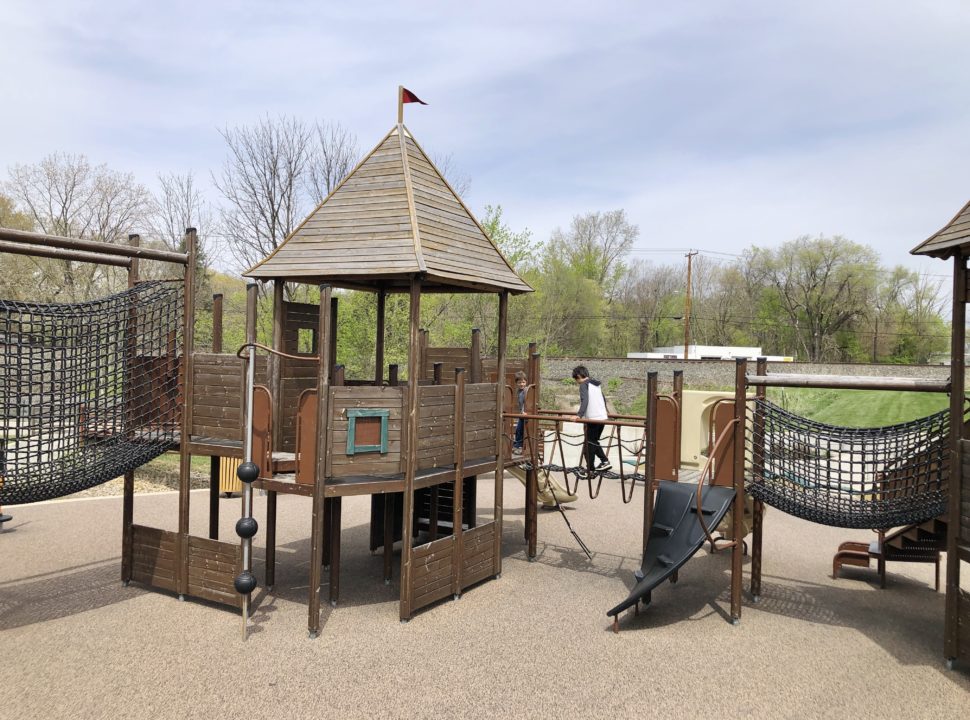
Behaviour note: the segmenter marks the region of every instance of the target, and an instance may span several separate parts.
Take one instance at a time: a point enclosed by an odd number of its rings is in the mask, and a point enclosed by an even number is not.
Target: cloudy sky
[[[678,2],[245,2],[62,2],[3,0],[0,14],[0,176],[13,164],[36,162],[53,151],[81,153],[154,186],[157,173],[193,171],[206,185],[225,155],[219,129],[252,123],[266,114],[338,121],[356,133],[362,149],[370,149],[396,121],[396,86],[403,83],[430,104],[407,107],[406,124],[429,153],[447,155],[473,181],[467,201],[474,211],[500,203],[512,228],[529,228],[540,241],[579,212],[623,208],[641,230],[636,257],[678,263],[688,247],[726,259],[750,245],[773,246],[803,234],[839,234],[879,250],[886,265],[901,263],[935,275],[948,272],[943,262],[913,259],[907,252],[949,220],[970,197],[970,5],[962,0],[785,2],[744,0],[685,0]]]

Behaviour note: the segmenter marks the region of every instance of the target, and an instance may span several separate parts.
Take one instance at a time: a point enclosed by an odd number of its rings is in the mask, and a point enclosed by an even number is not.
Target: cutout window
[[[297,343],[297,354],[314,354],[316,347],[316,331],[312,328],[298,328]]]
[[[367,409],[353,408],[347,410],[348,426],[346,454],[351,455],[370,452],[387,453],[388,443],[388,422],[390,410],[384,409]]]

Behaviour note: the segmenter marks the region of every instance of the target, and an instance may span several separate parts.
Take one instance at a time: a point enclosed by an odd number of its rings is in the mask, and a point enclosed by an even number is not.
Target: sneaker
[[[595,471],[608,471],[612,469],[612,465],[609,460],[605,460],[595,467]]]
[[[521,447],[514,447],[512,450],[512,456],[515,457],[523,455],[523,451]]]

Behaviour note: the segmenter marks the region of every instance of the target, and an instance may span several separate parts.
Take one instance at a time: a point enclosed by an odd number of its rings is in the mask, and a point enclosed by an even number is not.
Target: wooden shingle
[[[928,255],[941,258],[946,258],[959,253],[965,247],[970,247],[970,202],[968,202],[947,225],[933,235],[910,252],[915,255]]]
[[[403,124],[396,125],[339,185],[272,254],[243,274],[248,277],[262,279],[281,278],[298,282],[327,283],[339,287],[383,287],[390,290],[407,289],[410,275],[421,273],[426,290],[497,292],[505,289],[516,295],[533,289],[519,277],[489,239],[482,228]]]

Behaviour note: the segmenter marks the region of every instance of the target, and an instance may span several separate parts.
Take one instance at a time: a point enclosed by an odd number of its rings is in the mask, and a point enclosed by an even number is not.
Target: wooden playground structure
[[[970,437],[967,433],[964,366],[970,203],[951,222],[912,252],[954,260],[951,377],[947,383],[907,379],[771,374],[762,358],[752,375],[745,359],[736,362],[734,396],[714,404],[706,459],[695,486],[681,479],[683,374],[675,373],[670,394],[659,393],[657,372],[647,372],[645,416],[612,415],[605,444],[617,462],[615,469],[598,471],[567,458],[567,446],[584,447],[584,434],[568,428],[572,414],[540,407],[541,359],[532,345],[524,359],[507,357],[508,298],[532,290],[512,269],[403,124],[398,122],[352,172],[271,255],[247,271],[246,344],[223,352],[220,301],[215,302],[212,352],[197,352],[194,345],[196,232],[186,229],[184,254],[140,247],[138,235],[122,246],[0,229],[0,251],[105,264],[127,269],[129,291],[111,304],[111,333],[121,333],[111,359],[112,393],[57,397],[58,404],[42,405],[57,372],[80,373],[70,347],[52,345],[38,328],[45,308],[26,303],[4,305],[7,324],[1,338],[36,376],[16,379],[30,401],[3,416],[5,456],[0,458],[0,499],[27,502],[54,494],[32,496],[14,466],[20,456],[71,472],[60,494],[78,489],[84,464],[116,453],[125,466],[107,464],[94,479],[124,473],[121,579],[242,609],[245,620],[254,587],[251,546],[259,527],[252,514],[254,488],[267,494],[264,535],[267,587],[275,584],[278,495],[304,496],[311,553],[307,627],[311,638],[319,634],[322,573],[329,568],[329,601],[336,606],[340,591],[342,498],[370,496],[370,550],[383,549],[383,582],[392,581],[394,544],[400,542],[399,618],[406,622],[416,611],[502,573],[503,480],[508,468],[524,479],[526,556],[537,556],[539,497],[560,473],[564,490],[576,496],[583,481],[592,500],[606,480],[617,481],[625,504],[643,490],[643,564],[628,598],[608,612],[617,630],[621,611],[646,605],[661,581],[672,580],[702,545],[731,552],[730,618],[737,623],[742,611],[742,559],[751,533],[750,593],[756,603],[761,594],[762,534],[766,504],[816,523],[880,531],[875,544],[844,543],[833,566],[876,562],[883,584],[887,560],[936,561],[946,551],[945,659],[970,661],[970,596],[959,587],[962,564],[970,561]],[[950,411],[909,423],[868,430],[827,426],[792,415],[767,401],[767,387],[815,387],[948,392]],[[421,299],[429,293],[482,293],[496,296],[495,357],[484,357],[479,330],[464,347],[434,347],[421,324]],[[177,531],[134,524],[134,469],[163,451],[180,450]],[[340,288],[373,293],[375,313],[373,378],[349,378],[336,359]],[[385,304],[390,293],[409,294],[407,376],[385,361]],[[212,458],[208,537],[189,533],[189,473],[194,454]],[[243,502],[235,542],[218,539],[219,488],[226,487],[222,459],[238,460]],[[179,294],[139,278],[140,260],[170,262],[183,268]],[[272,305],[272,338],[268,346],[257,342],[258,282],[267,285]],[[291,302],[286,295],[290,284],[306,284],[319,294],[319,303]],[[494,493],[480,514],[477,477],[494,473]],[[527,376],[526,411],[520,413],[514,388],[517,370]],[[511,440],[518,420],[525,422],[523,453],[513,457]],[[151,310],[140,291],[155,292]]]

